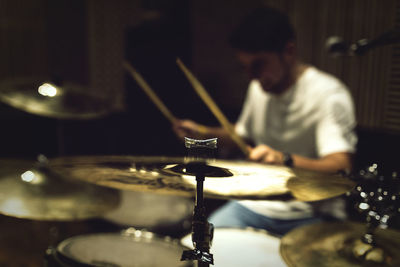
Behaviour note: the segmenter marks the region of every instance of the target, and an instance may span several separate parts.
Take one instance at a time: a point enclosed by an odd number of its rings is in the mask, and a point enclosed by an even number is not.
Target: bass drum
[[[269,266],[280,267],[287,266],[280,255],[280,238],[273,236],[262,230],[257,230],[250,228],[243,229],[229,228],[214,228],[214,237],[210,251],[213,255],[214,259],[214,266],[219,267],[241,267],[245,266],[260,267]],[[190,234],[181,239],[182,245],[193,248]]]
[[[107,233],[82,235],[69,238],[63,241],[52,251],[47,253],[45,266],[54,267],[101,266],[101,267],[128,266],[134,267],[138,266],[167,267],[190,267],[194,266],[192,261],[180,261],[183,250],[187,249],[176,240],[166,237],[158,236],[151,232],[143,231],[130,228],[120,233]]]
[[[146,229],[153,232],[160,232],[168,234],[169,231],[187,231],[191,226],[191,217],[193,213],[194,205],[194,201],[190,198],[178,196],[170,195],[157,194],[145,192],[127,191],[121,191],[121,197],[120,206],[116,209],[104,215],[102,218],[124,228],[129,227],[134,227],[138,229]]]

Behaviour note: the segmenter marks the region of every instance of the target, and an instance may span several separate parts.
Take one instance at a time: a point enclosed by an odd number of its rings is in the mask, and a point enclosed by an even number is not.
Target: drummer
[[[345,85],[335,77],[297,59],[295,32],[287,16],[276,9],[264,7],[255,10],[240,23],[230,36],[230,43],[236,51],[237,57],[250,79],[246,98],[239,118],[235,125],[235,132],[255,146],[249,146],[248,160],[259,162],[306,169],[314,171],[334,173],[341,170],[350,170],[352,166],[352,157],[355,152],[357,137],[355,133],[356,124],[352,97]],[[295,227],[320,220],[311,204],[298,201],[249,201],[230,201],[211,215],[210,221],[216,227],[248,227],[263,228],[270,232],[282,235]],[[231,140],[227,131],[219,127],[205,127],[193,121],[182,119],[175,122],[173,129],[179,137],[189,137],[202,139],[218,137],[219,147],[235,149],[235,145]],[[342,219],[344,213],[332,214]]]

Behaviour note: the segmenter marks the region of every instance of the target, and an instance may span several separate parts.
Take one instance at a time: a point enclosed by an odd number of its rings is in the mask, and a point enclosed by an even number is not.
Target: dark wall
[[[125,111],[110,114],[104,117],[87,120],[69,120],[43,117],[17,110],[0,102],[0,121],[2,130],[0,132],[0,157],[33,157],[40,153],[51,157],[60,155],[101,154],[166,155],[181,155],[185,153],[183,145],[172,132],[171,125],[132,79],[129,74],[125,74],[124,85],[126,93],[125,100],[127,107]],[[208,121],[211,115],[193,90],[175,63],[178,56],[190,67],[191,65],[192,42],[190,1],[175,0],[171,1],[141,1],[141,9],[158,11],[161,16],[126,28],[124,37],[125,58],[138,69],[171,111],[179,118],[189,118],[200,121]],[[45,1],[46,40],[46,61],[49,68],[48,74],[56,81],[66,80],[85,85],[89,80],[89,54],[87,40],[88,36],[87,27],[88,19],[85,1],[60,1]]]
[[[357,152],[355,162],[356,171],[364,168],[376,163],[380,169],[388,173],[400,170],[400,163],[398,154],[400,150],[400,134],[395,132],[389,132],[377,129],[360,128],[357,129],[357,133],[359,140],[357,146]]]

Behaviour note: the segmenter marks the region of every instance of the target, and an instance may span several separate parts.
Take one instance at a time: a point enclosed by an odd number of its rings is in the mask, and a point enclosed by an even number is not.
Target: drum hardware
[[[281,239],[281,252],[283,257],[289,266],[337,266],[400,266],[400,257],[398,249],[400,245],[400,231],[391,226],[392,221],[400,214],[400,180],[396,172],[389,173],[383,173],[376,163],[350,176],[358,184],[347,195],[355,210],[364,217],[365,223],[349,221],[345,222],[325,223],[304,226],[294,229]]]
[[[389,173],[384,173],[378,168],[378,164],[371,164],[352,178],[357,181],[357,187],[347,194],[352,201],[355,209],[361,214],[365,221],[366,225],[366,229],[360,240],[357,240],[354,250],[354,255],[361,260],[372,260],[370,255],[379,251],[380,258],[372,258],[379,263],[385,263],[387,258],[392,257],[384,250],[380,246],[376,241],[375,232],[377,228],[384,229],[389,228],[389,224],[400,214],[400,180],[396,172]]]
[[[45,77],[22,77],[14,79],[4,80],[0,82],[0,101],[13,107],[21,110],[30,113],[46,117],[61,119],[91,119],[101,117],[111,113],[112,108],[107,98],[88,93],[88,89],[72,82],[64,82],[56,84]]]
[[[210,248],[213,237],[214,226],[207,221],[206,210],[204,204],[203,191],[203,187],[205,179],[205,172],[208,170],[206,165],[202,162],[193,162],[187,166],[188,173],[195,173],[196,181],[196,202],[194,210],[192,225],[192,241],[194,246],[194,250],[185,250],[182,254],[181,261],[194,260],[198,260],[198,267],[206,267],[210,264],[214,264],[213,256],[210,252]],[[185,138],[185,145],[188,151],[188,157],[200,158],[204,157],[209,158],[215,150],[217,146],[217,139],[199,140]]]

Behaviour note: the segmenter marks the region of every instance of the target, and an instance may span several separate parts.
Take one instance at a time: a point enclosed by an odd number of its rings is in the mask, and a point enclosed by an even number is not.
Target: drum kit
[[[399,247],[400,233],[392,229],[372,229],[361,223],[351,222],[320,223],[299,227],[280,238],[264,231],[253,229],[215,229],[206,221],[204,199],[241,200],[284,200],[319,201],[339,196],[356,190],[363,200],[358,203],[359,208],[369,204],[370,220],[383,215],[373,208],[372,199],[361,194],[372,195],[347,175],[337,174],[324,174],[298,169],[237,160],[225,160],[199,156],[190,148],[188,157],[130,156],[68,156],[49,158],[41,156],[35,161],[6,159],[0,160],[0,213],[6,216],[36,221],[75,221],[101,217],[119,225],[125,230],[115,233],[94,233],[72,236],[54,244],[49,244],[47,251],[43,251],[45,266],[206,266],[214,264],[220,266],[400,266]],[[31,88],[40,88],[44,84],[23,81],[0,84],[0,101],[25,111],[44,116],[85,119],[104,114],[107,110],[103,102],[86,94],[84,109],[79,109],[73,99],[82,97],[74,87],[53,87],[48,83],[34,94]],[[192,222],[192,233],[180,239],[157,234],[152,229],[166,225],[175,225],[181,221]],[[398,191],[389,195],[392,200],[400,198]]]

